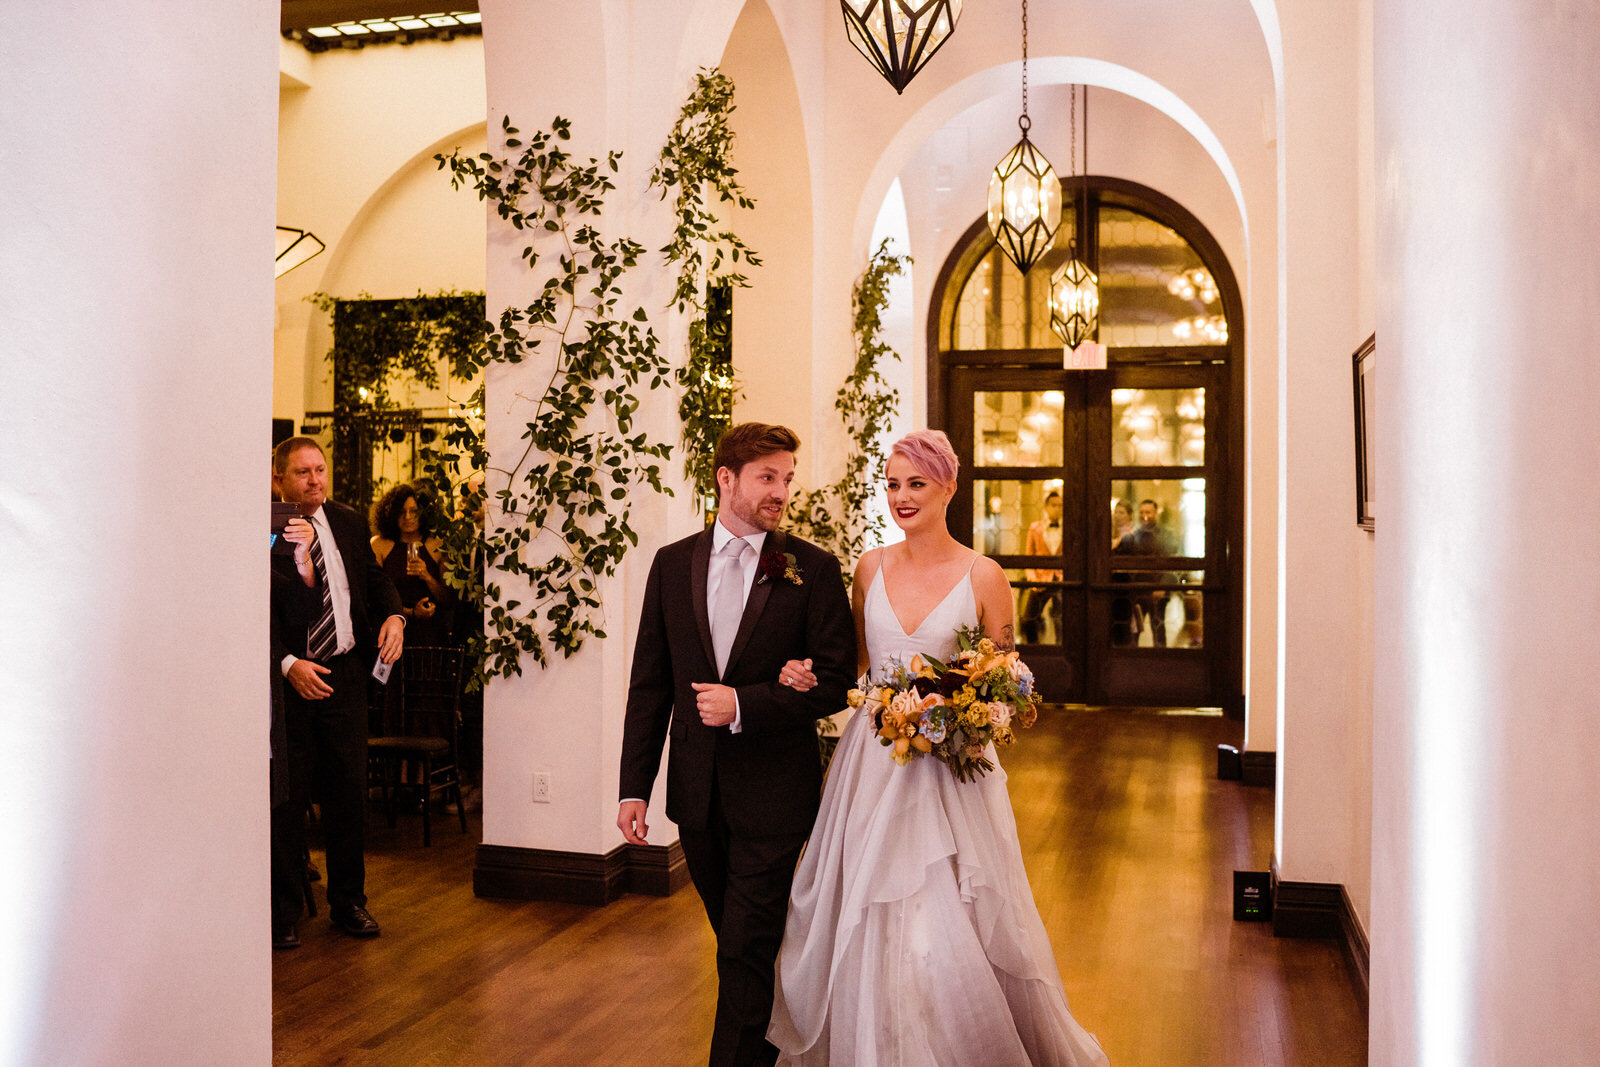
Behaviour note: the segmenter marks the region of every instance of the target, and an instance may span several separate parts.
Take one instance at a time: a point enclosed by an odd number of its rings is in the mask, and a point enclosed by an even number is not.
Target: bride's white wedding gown
[[[1048,938],[1027,882],[1003,769],[997,768],[974,782],[958,782],[943,761],[924,757],[900,767],[876,738],[868,714],[856,713],[844,729],[830,769],[818,817],[796,875],[778,967],[777,990],[769,1038],[782,1052],[779,1063],[896,1067],[1106,1064],[1098,1042],[1071,1017]],[[864,629],[875,676],[891,657],[907,663],[918,652],[949,660],[958,626],[978,623],[969,571],[911,635],[903,631],[888,600],[881,566],[866,596]]]

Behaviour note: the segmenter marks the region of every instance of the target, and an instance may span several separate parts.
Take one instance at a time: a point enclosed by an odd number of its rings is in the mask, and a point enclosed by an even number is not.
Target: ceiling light
[[[962,10],[962,0],[840,0],[850,42],[899,93],[922,68],[953,32]]]
[[[308,231],[288,227],[278,226],[276,230],[276,255],[275,278],[279,277],[323,251],[325,246],[322,241]]]
[[[1061,186],[1052,166],[1030,141],[1028,133],[1031,123],[1027,113],[1027,0],[1022,0],[1022,113],[1018,121],[1022,138],[995,167],[989,186],[987,220],[996,242],[1024,275],[1051,247],[1061,217]]]
[[[1087,89],[1085,85],[1083,130],[1085,166],[1084,180],[1077,185],[1083,196],[1081,205],[1074,212],[1074,235],[1069,240],[1067,261],[1052,274],[1049,292],[1049,304],[1052,328],[1068,347],[1075,350],[1086,341],[1092,340],[1098,329],[1099,290],[1097,276],[1078,257],[1078,236],[1085,232],[1088,205],[1087,186]],[[1070,126],[1072,133],[1072,149],[1069,164],[1069,177],[1076,178],[1077,114],[1077,85],[1071,89]]]

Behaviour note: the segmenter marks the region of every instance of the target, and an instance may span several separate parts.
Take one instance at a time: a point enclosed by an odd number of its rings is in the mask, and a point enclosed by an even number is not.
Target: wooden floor
[[[1231,919],[1232,870],[1265,870],[1270,862],[1273,793],[1215,779],[1215,745],[1238,742],[1239,726],[1213,716],[1064,708],[1048,712],[1004,757],[1027,865],[1076,1018],[1099,1037],[1114,1065],[1357,1065],[1366,1063],[1366,1020],[1335,942],[1274,939],[1268,925]],[[435,821],[433,847],[421,848],[419,820],[411,816],[392,831],[375,819],[368,850],[369,907],[384,928],[377,941],[356,942],[330,929],[325,912],[301,925],[303,948],[273,953],[275,1064],[598,1064],[667,1067],[705,1063],[715,998],[713,942],[692,887],[668,899],[628,896],[605,908],[475,899],[470,886],[477,822],[463,836],[453,819]]]

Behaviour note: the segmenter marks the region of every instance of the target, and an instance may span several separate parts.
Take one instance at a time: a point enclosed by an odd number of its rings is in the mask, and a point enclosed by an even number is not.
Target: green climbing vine
[[[831,551],[844,565],[847,580],[867,544],[883,531],[883,516],[869,516],[868,505],[878,488],[877,482],[885,460],[885,437],[900,397],[881,372],[884,365],[901,357],[882,339],[882,314],[888,303],[890,281],[911,263],[909,256],[891,254],[887,239],[872,253],[866,268],[853,287],[852,305],[856,355],[855,365],[836,394],[834,406],[841,416],[849,438],[843,475],[832,484],[796,493],[790,505],[790,527],[799,535]]]
[[[630,523],[630,490],[641,485],[671,495],[660,474],[671,447],[633,429],[641,392],[668,384],[671,373],[642,307],[623,314],[621,280],[645,249],[628,238],[607,239],[590,220],[601,213],[621,152],[582,162],[561,146],[571,138],[570,121],[557,116],[548,129],[522,136],[506,117],[500,127],[508,158],[457,152],[434,157],[456,187],[470,187],[528,240],[520,257],[544,276],[538,296],[525,307],[507,307],[485,333],[484,362],[515,365],[540,355],[550,362],[549,380],[526,424],[521,453],[490,468],[481,422],[462,420],[431,458],[430,476],[447,484],[462,460],[488,472],[487,492],[502,520],[481,534],[465,514],[453,524],[447,538],[464,601],[490,604],[481,646],[473,649],[486,676],[520,674],[522,653],[547,666],[553,653],[572,656],[589,636],[604,637],[598,581],[611,574],[638,538]],[[504,574],[524,580],[528,598],[501,595]],[[475,549],[481,542],[485,582],[474,589]],[[482,388],[471,405],[482,411]]]
[[[671,242],[660,250],[678,270],[674,299],[678,312],[690,314],[687,357],[675,377],[681,391],[679,405],[685,474],[695,486],[697,505],[704,509],[715,500],[716,489],[712,459],[716,444],[730,424],[737,381],[732,370],[730,325],[732,288],[750,285],[739,265],[758,266],[762,260],[733,231],[717,220],[714,203],[729,203],[746,210],[755,206],[745,192],[730,161],[734,135],[728,119],[734,110],[734,83],[714,67],[697,73],[695,86],[685,103],[650,176],[650,187],[659,187],[664,200],[671,194],[677,222]]]

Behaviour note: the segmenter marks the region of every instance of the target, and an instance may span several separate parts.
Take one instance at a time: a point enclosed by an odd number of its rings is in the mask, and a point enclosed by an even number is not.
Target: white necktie
[[[709,618],[719,678],[725,670],[729,655],[742,618],[744,606],[744,586],[742,568],[742,556],[751,547],[743,538],[734,538],[727,543],[720,554],[720,574],[713,599],[709,605]]]

